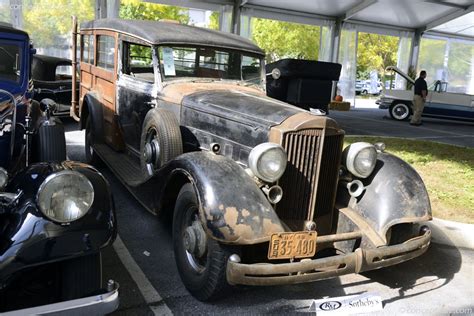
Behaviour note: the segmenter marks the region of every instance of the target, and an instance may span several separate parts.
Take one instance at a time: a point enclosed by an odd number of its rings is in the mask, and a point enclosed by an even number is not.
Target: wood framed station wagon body
[[[432,219],[429,199],[421,179],[409,165],[372,144],[358,143],[343,150],[344,131],[331,119],[265,96],[264,52],[250,41],[235,35],[173,23],[108,19],[89,22],[81,26],[80,101],[81,126],[86,129],[86,156],[92,163],[102,159],[149,211],[171,219],[176,264],[185,287],[198,299],[209,300],[223,293],[232,284],[271,285],[306,282],[343,274],[375,269],[407,260],[425,252],[430,240],[430,231],[419,223]]]

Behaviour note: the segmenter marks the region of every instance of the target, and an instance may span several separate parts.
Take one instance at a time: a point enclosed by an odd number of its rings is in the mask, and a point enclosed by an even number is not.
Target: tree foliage
[[[387,66],[396,65],[397,63],[397,56],[399,39],[398,37],[359,32],[358,37],[357,62],[357,78],[362,79],[368,79],[371,71],[375,70],[380,74],[382,74]]]
[[[210,15],[209,28],[215,30],[219,30],[219,12],[215,11]]]
[[[252,19],[252,38],[254,42],[266,52],[266,62],[272,62],[284,58],[294,58],[312,60],[317,60],[319,52],[320,31],[320,27],[316,26],[279,21],[257,18]]]
[[[77,15],[79,22],[94,19],[94,0],[25,0],[23,4],[24,29],[29,33],[36,46],[43,47],[52,46],[59,43],[64,44],[64,36],[68,36],[72,30],[72,24],[71,15]]]
[[[162,5],[153,3],[145,2],[140,1],[142,0],[121,0],[121,4],[119,13],[119,17],[123,19],[130,19],[153,20],[164,20],[162,19],[179,21],[180,23],[187,24],[189,21],[188,10],[186,9],[175,6]]]

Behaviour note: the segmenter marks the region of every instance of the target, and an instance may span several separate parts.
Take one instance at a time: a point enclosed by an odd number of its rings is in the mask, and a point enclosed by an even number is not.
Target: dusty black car
[[[109,19],[89,22],[81,26],[80,101],[81,126],[86,130],[86,155],[91,163],[103,160],[150,211],[171,221],[176,264],[184,285],[199,300],[208,300],[224,293],[230,285],[271,285],[300,283],[388,266],[419,256],[427,250],[431,233],[422,223],[431,219],[430,201],[421,178],[407,163],[383,151],[383,144],[356,143],[343,150],[344,132],[334,120],[267,97],[264,90],[265,82],[264,52],[250,41],[235,35],[171,23]]]
[[[111,194],[106,180],[91,166],[66,160],[66,149],[64,128],[59,119],[51,116],[55,103],[51,100],[42,100],[40,104],[32,100],[33,89],[30,78],[31,60],[34,53],[27,33],[8,26],[0,25],[0,312],[15,313],[19,315],[34,315],[52,312],[101,314],[113,311],[118,305],[117,285],[113,282],[103,286],[102,275],[101,250],[112,243],[116,235],[116,222]]]
[[[72,93],[72,65],[70,59],[34,54],[32,62],[32,73],[33,84],[35,91],[33,99],[39,102],[45,98],[53,99],[57,105],[53,112],[53,115],[58,116],[69,116],[70,112]],[[78,94],[79,89],[76,89],[76,94]]]

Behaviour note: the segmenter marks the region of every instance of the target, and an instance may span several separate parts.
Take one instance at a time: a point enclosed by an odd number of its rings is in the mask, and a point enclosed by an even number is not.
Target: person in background
[[[419,78],[415,81],[414,92],[414,112],[410,122],[410,125],[418,126],[422,124],[421,119],[421,115],[423,111],[425,103],[428,90],[427,89],[427,84],[425,80],[426,76],[426,71],[422,70],[420,73]]]

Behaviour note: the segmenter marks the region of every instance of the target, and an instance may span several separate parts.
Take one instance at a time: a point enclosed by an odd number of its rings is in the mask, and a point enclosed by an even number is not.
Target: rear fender
[[[102,106],[96,94],[92,92],[85,95],[83,101],[81,109],[80,123],[81,129],[85,129],[88,116],[90,116],[93,129],[96,137],[101,137],[101,135],[104,135],[103,130],[103,117]]]
[[[263,193],[243,168],[232,160],[226,157],[206,152],[193,152],[179,156],[169,164],[173,171],[170,180],[185,175],[192,184],[198,197],[200,212],[200,218],[209,236],[221,242],[232,244],[253,244],[268,241],[273,233],[283,232],[284,228],[272,207]]]

